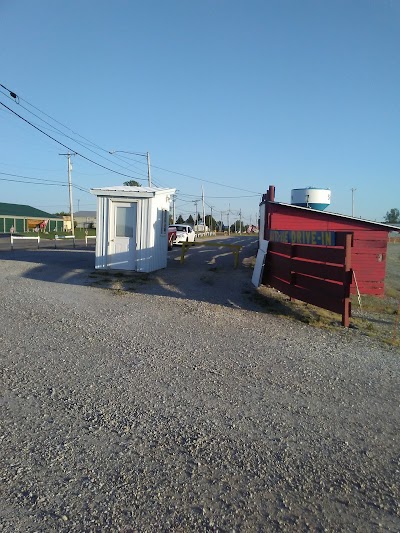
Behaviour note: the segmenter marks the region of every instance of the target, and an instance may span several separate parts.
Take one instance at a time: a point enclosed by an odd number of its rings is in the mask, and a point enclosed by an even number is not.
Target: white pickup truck
[[[169,230],[176,230],[176,236],[174,244],[181,244],[184,242],[195,242],[196,235],[194,230],[190,225],[180,224],[174,224],[169,226]]]

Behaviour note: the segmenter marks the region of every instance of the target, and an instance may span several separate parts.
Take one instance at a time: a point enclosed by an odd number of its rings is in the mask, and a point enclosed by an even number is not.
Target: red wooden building
[[[301,244],[312,244],[329,246],[331,242],[321,243],[313,242],[313,238],[317,233],[331,234],[335,232],[345,232],[353,234],[353,243],[351,255],[351,266],[361,294],[369,294],[379,296],[384,296],[384,286],[388,237],[389,232],[395,231],[396,227],[381,223],[363,220],[348,216],[315,210],[310,208],[275,202],[275,187],[270,186],[268,193],[263,196],[260,206],[260,247],[263,241],[274,240],[273,236],[277,234],[272,230],[280,230],[278,235],[282,235],[282,231],[288,231]],[[354,282],[351,287],[351,292],[355,293],[357,289]]]

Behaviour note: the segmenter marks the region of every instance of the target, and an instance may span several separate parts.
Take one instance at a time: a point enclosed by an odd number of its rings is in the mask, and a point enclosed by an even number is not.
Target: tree
[[[187,218],[186,223],[192,226],[194,226],[194,220],[192,216],[193,215],[189,215],[188,220]]]
[[[208,226],[210,230],[215,230],[215,229],[217,225],[217,221],[213,218],[215,217],[211,217],[211,215],[207,215],[205,216],[206,226]]]
[[[124,187],[125,186],[140,187],[142,185],[140,184],[135,180],[130,180],[123,183]]]
[[[179,215],[179,216],[176,221],[176,223],[180,224],[184,224],[184,220],[182,216],[183,215]]]
[[[392,223],[397,224],[395,223],[400,223],[400,213],[399,209],[395,208],[392,208],[391,210],[387,212],[384,218],[384,221],[387,223]]]
[[[233,233],[240,233],[242,230],[243,232],[243,222],[241,223],[240,219],[237,219],[230,227],[230,232]]]

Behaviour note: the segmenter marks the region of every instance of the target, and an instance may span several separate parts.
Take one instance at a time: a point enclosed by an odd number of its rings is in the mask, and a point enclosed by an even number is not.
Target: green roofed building
[[[62,217],[56,216],[27,205],[4,203],[0,203],[0,233],[9,233],[12,231],[19,233],[31,231],[50,231],[63,232],[63,221]]]

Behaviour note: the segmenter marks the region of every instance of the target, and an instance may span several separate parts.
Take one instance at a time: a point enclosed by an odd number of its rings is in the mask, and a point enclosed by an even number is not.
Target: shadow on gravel
[[[257,252],[257,238],[241,237],[225,240],[231,244],[242,244],[239,267],[235,270],[233,254],[225,247],[220,248],[197,245],[187,251],[183,265],[180,261],[181,248],[177,246],[169,252],[167,268],[151,273],[141,273],[126,271],[94,270],[94,247],[83,247],[56,249],[49,247],[37,249],[33,247],[8,250],[1,247],[0,260],[32,263],[32,267],[25,270],[20,276],[35,280],[56,283],[90,286],[112,292],[113,295],[127,296],[131,293],[137,293],[207,302],[235,308],[254,310],[263,310],[254,296],[257,291],[251,283],[253,260]]]

